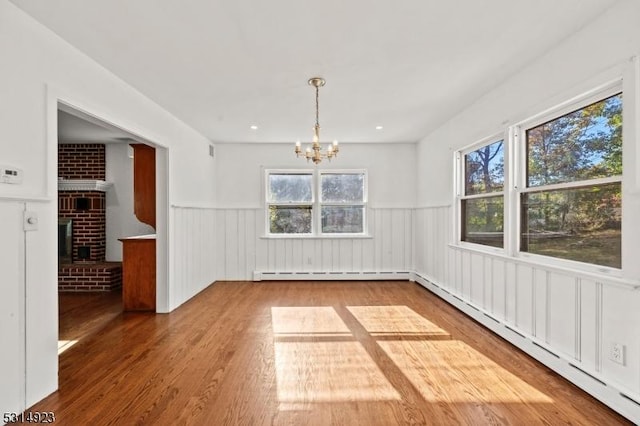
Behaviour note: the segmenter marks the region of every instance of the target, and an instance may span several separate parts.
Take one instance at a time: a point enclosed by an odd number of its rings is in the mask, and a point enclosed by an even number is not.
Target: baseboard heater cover
[[[352,271],[330,272],[307,272],[285,271],[272,272],[254,271],[253,276],[253,281],[293,280],[409,280],[411,277],[411,273],[407,271]]]

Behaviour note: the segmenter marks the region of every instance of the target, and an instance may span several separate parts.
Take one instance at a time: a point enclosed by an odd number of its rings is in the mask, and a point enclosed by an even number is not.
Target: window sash
[[[462,150],[458,151],[456,158],[458,180],[456,184],[457,211],[456,218],[457,225],[456,240],[459,244],[472,244],[482,250],[497,250],[504,251],[507,242],[505,229],[508,218],[507,211],[507,205],[508,194],[507,187],[509,180],[507,173],[508,169],[509,140],[507,133],[503,132],[484,139]],[[485,199],[490,200],[501,196],[503,200],[502,223],[502,233],[501,240],[502,244],[498,247],[494,244],[488,244],[480,242],[480,239],[473,241],[467,238],[466,233],[467,228],[465,206],[465,202]],[[467,194],[467,161],[468,155],[500,142],[502,142],[503,169],[502,178],[502,184],[500,189],[489,192],[484,192]]]
[[[367,232],[367,175],[366,170],[359,169],[351,170],[311,171],[274,169],[265,171],[265,225],[266,235],[280,237],[349,236],[364,236]],[[305,202],[296,201],[280,202],[270,200],[270,175],[310,175],[312,180],[312,188],[311,201]],[[328,175],[362,175],[362,198],[352,201],[322,201],[322,177]],[[280,208],[310,207],[311,215],[311,231],[307,233],[290,233],[272,232],[270,217],[271,207]],[[354,208],[361,209],[361,223],[355,225],[362,229],[358,232],[348,231],[333,231],[325,232],[323,228],[322,212],[324,207]]]
[[[614,192],[621,193],[621,181],[583,186],[522,193],[520,197],[520,230],[519,234],[520,252],[549,257],[560,260],[580,262],[601,267],[621,269],[621,199],[612,196]],[[584,219],[600,225],[595,229],[584,224]],[[589,193],[596,193],[592,198]]]

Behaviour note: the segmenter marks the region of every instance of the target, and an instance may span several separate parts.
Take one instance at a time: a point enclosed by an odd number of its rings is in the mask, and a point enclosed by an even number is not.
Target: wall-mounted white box
[[[21,184],[23,180],[23,173],[22,169],[10,166],[0,165],[0,183],[13,184]]]

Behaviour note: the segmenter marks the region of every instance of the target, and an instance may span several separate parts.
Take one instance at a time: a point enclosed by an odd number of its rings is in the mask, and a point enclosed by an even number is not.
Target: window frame
[[[508,232],[507,227],[508,217],[507,213],[508,191],[509,175],[508,177],[509,150],[508,135],[506,131],[504,132],[496,133],[489,137],[484,138],[458,151],[455,156],[456,170],[456,187],[455,202],[456,208],[455,221],[456,225],[455,236],[455,240],[457,244],[463,247],[469,247],[481,251],[485,251],[502,254],[506,252],[508,241],[507,234]],[[463,205],[465,200],[469,200],[493,198],[503,196],[503,247],[497,247],[485,244],[463,240],[464,226],[463,220],[464,216]],[[489,145],[499,142],[501,140],[503,144],[504,170],[503,169],[504,179],[502,191],[466,195],[466,166],[465,157],[469,154]]]
[[[551,192],[559,190],[589,188],[614,183],[623,183],[623,174],[613,176],[528,187],[527,183],[528,173],[527,131],[531,129],[560,118],[564,116],[616,95],[622,94],[622,109],[624,115],[625,101],[622,79],[603,85],[549,109],[535,116],[514,125],[513,144],[517,153],[516,166],[514,171],[515,183],[513,188],[514,220],[514,226],[511,230],[511,240],[516,256],[525,259],[534,260],[539,263],[557,267],[568,267],[575,269],[621,276],[622,266],[618,268],[608,266],[522,251],[521,242],[523,205],[522,199],[524,194]]]
[[[268,170],[265,176],[265,195],[264,199],[265,203],[265,226],[266,234],[272,236],[306,236],[313,235],[315,231],[314,227],[315,223],[314,216],[314,208],[316,197],[316,191],[314,183],[314,174],[308,170]],[[271,202],[269,198],[270,190],[270,181],[269,176],[272,175],[311,175],[311,201],[307,202]],[[270,226],[269,215],[270,207],[273,206],[298,207],[311,207],[311,233],[271,233]]]
[[[277,239],[300,238],[304,239],[323,238],[370,238],[368,231],[368,173],[366,169],[295,169],[265,169],[264,176],[264,224],[265,228],[264,237]],[[270,174],[283,174],[312,175],[312,191],[311,202],[303,203],[272,203],[269,199],[269,178]],[[311,206],[312,216],[311,233],[270,233],[269,210],[270,206],[284,206]],[[339,175],[342,174],[363,174],[363,202],[322,202],[322,183],[321,176],[326,175]],[[322,233],[322,206],[359,206],[363,207],[362,228],[362,233]]]

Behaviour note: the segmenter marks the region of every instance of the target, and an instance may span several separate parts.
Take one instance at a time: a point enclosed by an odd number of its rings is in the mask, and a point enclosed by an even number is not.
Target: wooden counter
[[[123,244],[122,280],[123,296],[123,307],[124,311],[155,311],[156,307],[156,239],[155,235],[145,235],[130,237],[119,239]]]

